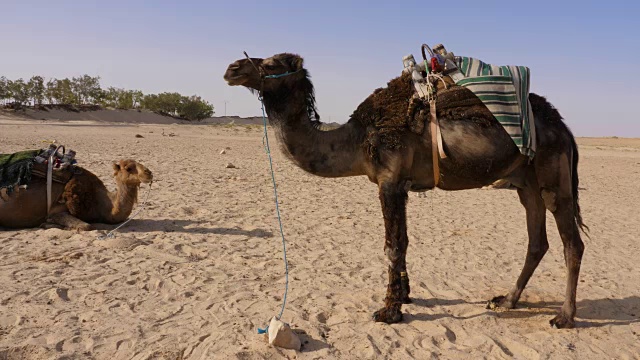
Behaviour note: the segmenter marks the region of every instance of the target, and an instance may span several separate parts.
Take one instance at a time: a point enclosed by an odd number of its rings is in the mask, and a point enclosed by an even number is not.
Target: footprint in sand
[[[9,327],[21,325],[23,321],[23,318],[17,315],[8,314],[6,315],[0,315],[0,328],[9,328]],[[1,356],[0,359],[2,359]]]
[[[132,250],[137,247],[143,245],[148,245],[149,243],[141,239],[136,238],[131,236],[124,236],[120,235],[115,237],[97,241],[97,244],[105,248],[111,249]]]
[[[44,347],[35,345],[25,345],[25,346],[9,348],[4,350],[0,350],[0,359],[17,359],[28,360],[45,359],[54,358],[55,350],[50,350]]]

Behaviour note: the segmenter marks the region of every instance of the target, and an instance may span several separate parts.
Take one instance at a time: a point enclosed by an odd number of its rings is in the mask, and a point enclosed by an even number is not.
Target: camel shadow
[[[640,296],[631,296],[626,298],[616,299],[611,298],[597,299],[586,299],[578,301],[576,305],[577,310],[576,321],[576,327],[585,328],[593,328],[607,326],[611,326],[628,325],[636,323],[640,323]],[[561,308],[563,302],[539,302],[535,303],[521,302],[517,307],[517,311],[512,313],[524,313],[528,312],[532,315],[540,314],[555,315]],[[504,312],[501,317],[509,317],[509,312]]]
[[[616,326],[640,323],[640,296],[631,296],[626,298],[618,299],[607,298],[603,299],[586,299],[577,302],[576,328],[594,328],[606,326]],[[416,321],[431,321],[443,318],[450,318],[464,320],[486,315],[508,319],[527,318],[542,315],[555,316],[561,308],[563,302],[531,302],[521,301],[514,310],[499,311],[487,310],[481,313],[468,316],[456,316],[446,312],[438,314],[407,314],[405,318],[407,322]],[[440,306],[445,307],[466,304],[485,307],[487,302],[468,302],[463,300],[425,299],[414,298],[412,304],[423,307],[429,307]]]
[[[445,312],[437,314],[428,314],[424,313],[414,314],[404,314],[404,322],[410,323],[414,321],[432,321],[444,318],[449,318],[461,320],[465,320],[470,319],[488,314],[491,311],[486,311],[481,313],[468,316],[458,316]],[[444,299],[432,298],[428,299],[412,298],[412,304],[416,306],[431,308],[438,306],[446,307],[465,304],[477,306],[482,306],[485,302],[470,302],[459,299]]]
[[[117,231],[125,233],[130,232],[149,232],[153,231],[174,232],[180,232],[194,234],[210,234],[230,236],[245,236],[253,238],[269,238],[273,236],[273,232],[267,230],[261,229],[246,230],[239,228],[211,227],[205,226],[212,222],[197,220],[182,220],[162,219],[158,220],[152,219],[134,219]],[[104,224],[93,224],[99,230],[112,230],[117,226]]]

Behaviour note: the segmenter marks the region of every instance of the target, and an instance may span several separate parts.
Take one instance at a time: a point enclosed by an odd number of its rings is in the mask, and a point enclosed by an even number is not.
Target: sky
[[[625,0],[591,1],[490,1],[370,1],[186,0],[176,1],[100,0],[56,1],[0,0],[0,74],[12,79],[29,78],[33,75],[61,78],[87,74],[101,77],[101,85],[141,90],[146,93],[179,92],[185,95],[198,94],[214,105],[217,116],[227,115],[254,116],[261,113],[258,99],[244,88],[227,86],[222,77],[227,66],[247,52],[253,57],[266,57],[283,52],[297,53],[303,57],[315,86],[319,112],[324,122],[346,122],[353,111],[370,93],[401,73],[403,55],[412,54],[419,60],[421,44],[442,44],[457,55],[471,56],[496,65],[523,65],[531,68],[531,91],[544,96],[558,109],[575,135],[640,137],[640,119],[635,110],[640,97],[640,1]]]

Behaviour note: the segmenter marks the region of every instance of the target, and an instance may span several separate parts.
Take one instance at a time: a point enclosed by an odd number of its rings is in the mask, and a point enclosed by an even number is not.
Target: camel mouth
[[[148,184],[151,184],[153,181],[153,176],[152,172],[147,169],[144,171],[139,178],[142,183]]]
[[[224,79],[228,84],[229,85],[233,86],[234,85],[242,85],[246,79],[246,76],[242,75],[235,75],[227,73],[224,75]]]

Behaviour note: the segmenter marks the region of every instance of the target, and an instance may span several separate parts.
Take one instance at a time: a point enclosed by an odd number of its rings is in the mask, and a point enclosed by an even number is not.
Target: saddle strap
[[[54,155],[51,155],[49,158],[46,181],[47,181],[47,217],[49,216],[51,208],[52,200],[52,183],[53,167]]]
[[[438,186],[440,182],[440,169],[439,164],[440,158],[447,158],[446,154],[444,151],[442,138],[439,124],[436,111],[436,103],[435,99],[430,101],[429,100],[430,110],[430,127],[432,150],[432,163],[434,175],[434,187]]]
[[[46,179],[47,181],[47,217],[49,216],[51,208],[52,202],[52,194],[53,172],[53,163],[57,156],[59,150],[62,149],[63,155],[65,152],[65,148],[63,145],[59,145],[51,155],[50,155],[48,163]]]

